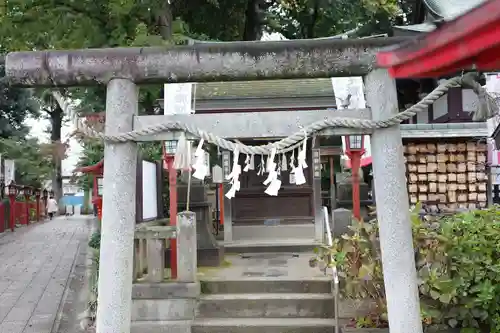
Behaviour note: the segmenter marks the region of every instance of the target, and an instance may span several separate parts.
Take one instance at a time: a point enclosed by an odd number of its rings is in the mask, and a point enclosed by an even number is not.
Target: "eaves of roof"
[[[198,83],[196,86],[196,99],[220,99],[243,98],[264,98],[287,97],[303,97],[328,96],[333,98],[334,96],[331,80],[327,78],[325,79],[312,79],[276,80],[228,82],[216,82]]]

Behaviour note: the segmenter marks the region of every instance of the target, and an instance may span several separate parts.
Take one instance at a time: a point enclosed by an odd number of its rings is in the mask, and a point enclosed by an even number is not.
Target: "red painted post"
[[[166,156],[168,172],[169,176],[169,200],[170,222],[170,226],[177,226],[177,203],[178,205],[177,196],[177,171],[173,168],[174,156]],[[177,253],[176,240],[172,239],[170,243],[171,244],[170,249],[171,256],[170,260],[171,268],[171,278],[173,279],[177,278]]]
[[[219,190],[218,192],[219,196],[218,201],[219,199],[219,215],[220,225],[224,225],[224,190],[222,182],[221,184],[217,185],[219,186]]]
[[[352,152],[351,155],[352,181],[352,192],[353,210],[353,214],[356,219],[359,220],[361,219],[360,208],[360,200],[359,175],[359,171],[361,160],[361,152]]]

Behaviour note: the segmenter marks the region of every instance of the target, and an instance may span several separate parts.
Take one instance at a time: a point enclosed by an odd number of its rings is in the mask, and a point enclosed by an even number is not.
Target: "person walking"
[[[47,207],[46,207],[48,215],[50,220],[52,220],[55,214],[57,213],[58,209],[58,204],[54,197],[52,196],[51,195],[47,202]]]

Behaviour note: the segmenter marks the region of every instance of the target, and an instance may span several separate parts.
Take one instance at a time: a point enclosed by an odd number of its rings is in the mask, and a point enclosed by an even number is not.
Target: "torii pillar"
[[[170,49],[158,48],[146,48],[21,52],[9,53],[6,58],[6,76],[13,83],[24,87],[43,86],[73,86],[107,84],[106,121],[105,133],[109,136],[131,131],[138,111],[138,91],[136,84],[175,82],[199,82],[219,80],[236,80],[311,78],[342,76],[361,76],[370,73],[374,67],[375,54],[380,48],[402,41],[396,37],[353,40],[304,40],[269,42],[210,43]],[[402,150],[402,144],[399,126],[393,127],[374,131],[372,142],[374,171],[381,238],[382,254],[391,333],[422,333],[411,232]],[[97,320],[97,333],[130,333],[133,245],[135,220],[137,143],[133,141],[124,142],[105,142],[104,185],[101,256],[106,264],[100,268]],[[351,114],[381,120],[398,112],[395,86],[385,70],[376,70],[367,76],[366,84],[372,115],[358,110],[349,110]],[[220,114],[211,120],[202,115],[191,115],[184,121],[204,120],[203,130],[214,131],[227,124],[234,125],[241,114]],[[302,116],[297,113],[294,117],[280,118],[281,128],[295,129]],[[273,117],[271,112],[266,112],[246,124],[241,130],[246,130]],[[334,135],[367,134],[363,129],[337,129]],[[164,116],[163,122],[173,123],[182,116]],[[328,117],[346,118],[350,116],[332,112]],[[154,136],[137,138],[145,141],[162,140]]]

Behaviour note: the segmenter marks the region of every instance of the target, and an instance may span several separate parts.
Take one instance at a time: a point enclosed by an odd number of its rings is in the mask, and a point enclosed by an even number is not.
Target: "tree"
[[[403,13],[398,0],[339,0],[335,1],[329,0],[277,0],[270,9],[271,17],[268,27],[270,31],[279,31],[288,39],[327,37],[337,35],[355,29],[357,34],[362,36],[380,33],[389,33],[392,25],[396,22],[398,18],[402,19]]]
[[[37,139],[33,138],[15,137],[9,138],[0,138],[0,152],[2,152],[2,158],[11,159],[15,160],[16,165],[15,172],[15,176],[17,184],[27,185],[37,187],[41,187],[43,186],[42,182],[50,177],[51,161],[49,156],[44,152],[44,147],[38,143]]]
[[[25,136],[28,132],[28,130],[24,124],[25,119],[29,116],[38,116],[38,109],[36,104],[32,97],[31,91],[27,89],[15,88],[9,86],[5,78],[5,68],[3,64],[0,64],[0,138],[8,138],[14,136]]]
[[[32,90],[12,87],[6,83],[4,63],[0,64],[0,153],[4,159],[14,159],[16,162],[16,180],[21,184],[40,187],[42,181],[47,179],[48,173],[49,162],[43,150],[43,146],[39,144],[37,140],[33,138],[27,138],[29,131],[24,122],[28,116],[37,117],[39,116],[38,104],[33,97]]]

